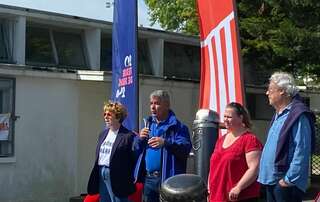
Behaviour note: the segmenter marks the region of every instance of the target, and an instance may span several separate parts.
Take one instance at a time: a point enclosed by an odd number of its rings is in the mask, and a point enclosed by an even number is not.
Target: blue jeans
[[[129,202],[128,197],[120,198],[114,195],[112,190],[110,176],[110,170],[108,167],[102,166],[104,167],[100,167],[100,181],[99,188],[100,198],[100,202]]]
[[[266,188],[266,194],[267,202],[301,202],[304,194],[305,193],[295,186],[287,187],[281,187],[278,182],[276,185],[269,185],[265,186]]]
[[[146,202],[159,202],[159,196],[160,184],[161,180],[160,176],[146,176],[145,179],[144,187],[143,192],[143,201]]]

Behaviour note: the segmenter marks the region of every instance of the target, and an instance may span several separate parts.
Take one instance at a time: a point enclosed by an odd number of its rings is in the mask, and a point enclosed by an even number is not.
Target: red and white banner
[[[225,107],[229,102],[238,102],[243,104],[243,90],[240,66],[240,50],[236,25],[235,4],[234,0],[197,0],[198,6],[201,47],[201,70],[200,93],[200,108],[212,109],[220,114],[220,120],[222,120]]]

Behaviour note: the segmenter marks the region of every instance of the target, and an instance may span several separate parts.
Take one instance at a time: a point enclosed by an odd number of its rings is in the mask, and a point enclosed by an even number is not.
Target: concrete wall
[[[20,117],[15,123],[15,156],[8,161],[2,160],[0,164],[0,202],[67,202],[69,198],[86,192],[86,185],[94,160],[94,153],[98,134],[103,127],[102,110],[103,103],[110,94],[111,85],[110,81],[83,81],[70,79],[17,75],[16,80],[16,115]],[[172,107],[179,118],[190,126],[193,120],[197,105],[198,85],[193,83],[168,81],[152,79],[141,79],[140,96],[140,115],[147,115],[149,111],[149,93],[156,89],[167,89],[172,96]]]
[[[51,76],[55,74],[46,72],[47,76],[38,76],[34,73],[30,75],[22,73],[10,76],[16,78],[16,115],[21,117],[15,123],[15,157],[6,160],[1,157],[0,166],[0,202],[67,202],[70,197],[86,193],[86,185],[93,164],[95,148],[98,134],[103,127],[102,110],[103,103],[110,95],[111,86],[110,77],[102,81],[95,81],[71,79],[61,76]],[[140,113],[140,121],[142,116],[149,114],[149,94],[156,89],[167,89],[173,99],[171,105],[179,119],[188,125],[191,134],[192,125],[198,106],[199,87],[198,83],[176,81],[142,77],[140,81],[139,101]],[[255,120],[253,130],[264,143],[266,137],[265,131],[269,121]],[[311,98],[311,106],[319,109],[318,93],[309,94]]]
[[[86,187],[87,183],[94,161],[95,153],[95,149],[99,132],[101,131],[104,125],[102,114],[102,108],[103,104],[107,97],[109,97],[111,88],[111,83],[101,82],[79,82],[79,103],[78,107],[79,115],[78,119],[79,123],[78,128],[78,139],[76,140],[78,144],[77,163],[78,172],[76,181],[77,183],[73,197],[82,193],[86,193]]]
[[[103,82],[79,81],[73,80],[42,78],[18,76],[16,79],[16,114],[21,117],[15,122],[15,158],[9,162],[0,162],[0,202],[20,201],[45,202],[60,202],[67,201],[71,196],[80,193],[79,189],[85,191],[85,186],[88,176],[88,170],[91,168],[97,136],[103,125],[101,114],[101,107],[106,97],[107,90],[107,85]]]
[[[78,130],[77,126],[78,108],[78,92],[76,83],[63,80],[21,77],[19,75],[16,79],[16,114],[21,117],[15,122],[15,162],[6,164],[1,162],[0,167],[0,185],[1,189],[0,200],[4,202],[8,201],[62,201],[67,199],[70,192],[72,192],[76,183],[75,179],[76,173],[76,162],[77,147],[76,142]]]

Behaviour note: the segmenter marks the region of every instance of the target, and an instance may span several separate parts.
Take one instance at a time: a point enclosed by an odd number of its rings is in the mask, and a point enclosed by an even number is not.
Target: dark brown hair
[[[252,126],[249,113],[248,114],[248,110],[239,103],[235,102],[233,102],[229,103],[226,107],[226,108],[230,108],[234,109],[234,111],[238,114],[236,115],[241,116],[243,117],[242,121],[246,128],[251,129]]]

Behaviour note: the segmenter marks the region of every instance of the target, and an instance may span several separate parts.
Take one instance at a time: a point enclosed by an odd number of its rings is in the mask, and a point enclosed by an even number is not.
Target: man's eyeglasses
[[[268,93],[272,93],[280,90],[279,88],[273,87],[268,87],[267,90]]]

